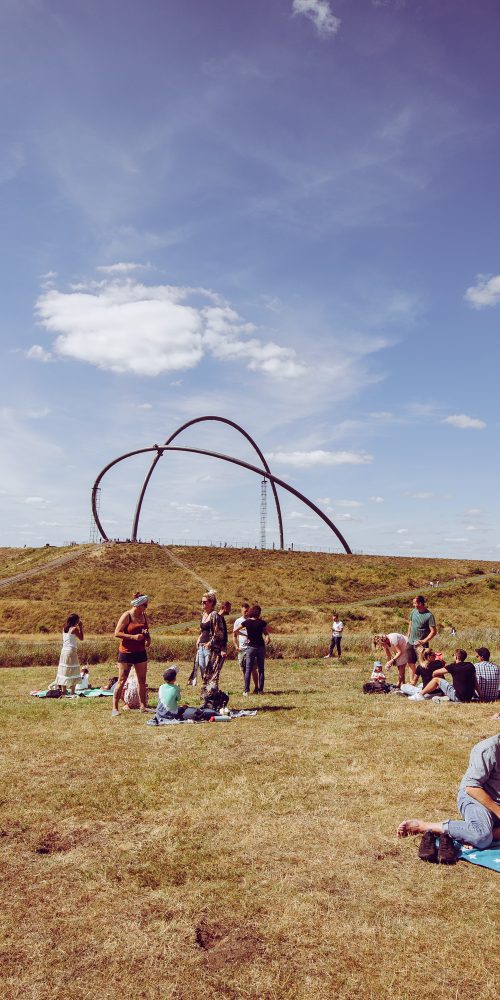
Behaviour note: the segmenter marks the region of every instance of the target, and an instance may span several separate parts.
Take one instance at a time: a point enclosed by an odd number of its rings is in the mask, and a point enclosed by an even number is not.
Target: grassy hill
[[[76,610],[84,621],[87,640],[94,638],[94,645],[85,644],[90,663],[115,656],[112,635],[116,621],[137,589],[151,594],[150,615],[158,656],[189,655],[197,625],[202,591],[210,586],[233,603],[235,617],[243,597],[261,604],[273,634],[273,655],[319,655],[328,636],[332,607],[340,612],[346,624],[345,640],[354,648],[368,648],[370,634],[378,630],[405,629],[412,597],[417,592],[425,592],[439,626],[441,643],[450,638],[450,625],[456,626],[463,641],[495,643],[500,625],[500,562],[424,559],[193,547],[168,547],[146,544],[106,544],[54,549],[0,549],[0,635],[0,662],[5,663],[1,650],[21,653],[28,639],[37,640],[38,662],[53,662],[62,624],[69,613]],[[14,658],[13,663],[33,662]],[[430,581],[440,583],[431,588]]]

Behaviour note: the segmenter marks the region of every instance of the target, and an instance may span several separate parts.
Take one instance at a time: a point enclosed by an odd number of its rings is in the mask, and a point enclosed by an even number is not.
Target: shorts
[[[407,664],[414,664],[418,662],[417,652],[413,644],[408,643],[405,651],[406,659]]]
[[[128,652],[118,652],[118,663],[132,665],[148,661],[147,660],[147,654],[146,650],[138,650],[140,651]]]

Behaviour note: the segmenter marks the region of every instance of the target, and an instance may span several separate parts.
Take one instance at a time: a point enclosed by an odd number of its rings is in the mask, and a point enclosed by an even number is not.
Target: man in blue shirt
[[[418,853],[422,860],[454,863],[457,855],[453,840],[469,845],[480,850],[488,848],[493,840],[500,839],[500,734],[479,742],[472,748],[468,767],[459,786],[457,801],[458,808],[462,817],[461,821],[451,820],[435,823],[414,819],[404,820],[397,829],[397,836],[404,837],[409,835],[424,834]],[[439,835],[439,850],[436,846],[435,836]]]

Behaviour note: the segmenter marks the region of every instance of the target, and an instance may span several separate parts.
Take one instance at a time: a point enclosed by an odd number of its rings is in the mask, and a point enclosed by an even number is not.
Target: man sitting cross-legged
[[[479,647],[475,651],[479,659],[475,664],[476,682],[476,690],[479,700],[486,702],[498,700],[500,690],[500,670],[498,666],[490,661],[490,650],[486,647]]]
[[[397,836],[404,837],[410,835],[423,834],[418,854],[422,860],[454,863],[457,853],[453,840],[480,850],[488,848],[493,840],[500,839],[500,734],[479,742],[472,748],[468,767],[459,786],[457,802],[462,821],[448,820],[434,823],[416,819],[406,819],[397,828]],[[436,846],[435,835],[439,835],[439,850]]]
[[[410,696],[408,700],[424,700],[428,697],[432,697],[439,689],[450,702],[470,702],[475,694],[476,684],[476,676],[474,665],[467,661],[467,652],[462,649],[456,649],[454,655],[454,663],[440,668],[434,671],[432,679],[422,690]],[[445,680],[445,673],[450,673],[452,677],[452,682]]]

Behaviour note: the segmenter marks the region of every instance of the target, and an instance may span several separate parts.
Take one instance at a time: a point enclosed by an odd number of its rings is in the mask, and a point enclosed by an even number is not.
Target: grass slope
[[[78,558],[63,566],[56,566],[0,589],[0,634],[58,633],[69,611],[77,610],[84,620],[87,634],[110,635],[119,614],[127,607],[131,594],[139,589],[151,594],[151,623],[155,631],[191,634],[199,612],[200,596],[207,583],[232,602],[236,611],[242,598],[259,601],[276,634],[328,633],[330,611],[334,605],[341,611],[351,633],[405,626],[411,595],[422,590],[429,593],[429,604],[443,627],[451,622],[456,628],[483,622],[500,629],[500,606],[496,592],[500,586],[500,563],[456,560],[437,560],[232,549],[188,548],[141,544],[125,545],[80,546]],[[69,550],[50,549],[34,550],[0,550],[0,565],[8,565],[9,573],[2,570],[4,579],[32,566],[34,559],[46,560]],[[429,580],[439,580],[442,586],[429,590]]]
[[[405,816],[454,817],[456,787],[474,742],[496,732],[489,706],[411,704],[399,698],[362,696],[360,688],[367,674],[366,658],[348,653],[340,666],[319,661],[270,661],[265,696],[247,701],[259,709],[257,716],[224,724],[151,729],[136,712],[111,720],[109,701],[42,702],[29,698],[28,687],[45,685],[54,675],[50,668],[2,671],[1,725],[6,749],[0,771],[2,794],[0,853],[5,899],[0,915],[2,995],[8,1000],[112,1000],[118,997],[176,1000],[332,1000],[496,1000],[497,874],[462,863],[450,868],[419,863],[415,840],[396,841],[395,825]],[[224,668],[223,683],[237,706],[242,682],[235,664]],[[162,665],[150,664],[150,684],[159,684]],[[183,663],[180,681],[184,685],[190,664]]]

